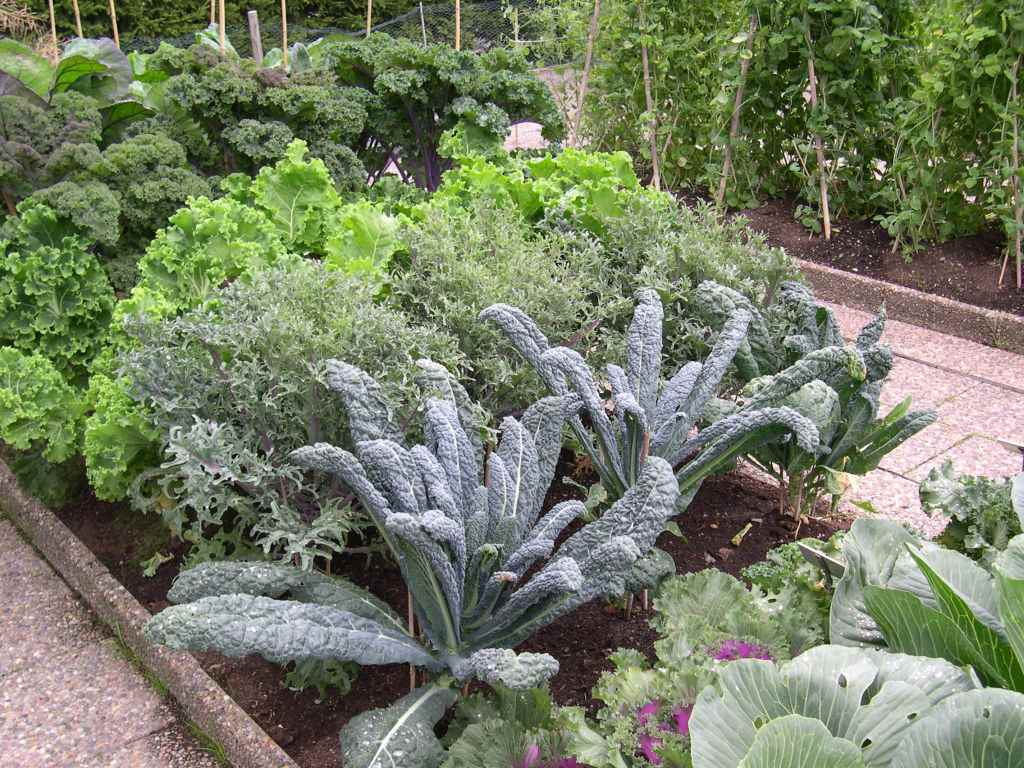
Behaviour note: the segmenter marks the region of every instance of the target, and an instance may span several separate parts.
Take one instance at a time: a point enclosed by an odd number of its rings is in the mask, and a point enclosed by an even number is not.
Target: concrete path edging
[[[296,764],[204,670],[191,655],[151,644],[141,632],[151,615],[110,573],[85,545],[46,507],[22,491],[6,463],[0,460],[0,507],[70,586],[79,593],[90,608],[106,623],[112,627],[135,653],[143,665],[163,682],[191,720],[206,733],[222,745],[230,762],[239,768],[299,768]]]
[[[873,313],[884,303],[890,318],[998,348],[1014,351],[1024,350],[1024,318],[1009,313],[978,307],[895,284],[856,274],[797,258],[800,269],[814,289],[818,299]]]

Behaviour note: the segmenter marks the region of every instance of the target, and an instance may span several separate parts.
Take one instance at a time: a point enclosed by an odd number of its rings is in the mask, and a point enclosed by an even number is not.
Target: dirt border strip
[[[884,301],[890,318],[1005,350],[1024,350],[1024,318],[1004,312],[974,306],[891,283],[840,270],[809,261],[797,259],[798,265],[819,298],[852,308],[874,313]]]
[[[137,655],[144,666],[163,681],[188,716],[196,725],[222,745],[229,760],[237,768],[298,768],[298,766],[201,667],[192,655],[151,644],[142,634],[142,628],[151,615],[109,572],[85,545],[45,506],[22,491],[6,463],[0,460],[0,506],[71,587],[76,590],[105,623],[117,629],[124,641]]]

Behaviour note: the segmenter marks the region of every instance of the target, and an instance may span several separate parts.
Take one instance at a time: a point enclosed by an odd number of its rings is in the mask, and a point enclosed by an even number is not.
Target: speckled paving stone
[[[946,519],[941,517],[933,518],[925,514],[921,508],[918,495],[919,491],[917,483],[882,469],[878,469],[859,479],[855,487],[844,502],[842,506],[845,511],[860,517],[866,513],[852,503],[855,501],[869,502],[880,516],[908,523],[929,536],[935,536],[945,528]]]
[[[97,753],[112,751],[125,744],[164,729],[174,721],[171,711],[109,642],[70,651],[50,658],[47,663],[20,670],[6,677],[0,687],[0,739],[7,764],[21,768],[81,765]]]
[[[66,586],[24,541],[20,539],[9,522],[0,520],[0,650],[0,679],[24,667],[46,662],[53,654],[60,654],[79,646],[99,641],[103,636],[90,615]]]
[[[1024,442],[1024,395],[1019,395],[994,385],[980,383],[938,407],[939,422],[969,434],[976,434],[993,438],[1005,438]]]
[[[912,409],[934,408],[976,386],[976,381],[960,375],[943,371],[922,363],[902,358],[895,358],[891,372],[883,384],[881,399],[883,405],[890,407],[900,402],[909,395],[912,399]]]
[[[1011,452],[992,440],[981,436],[973,436],[959,443],[936,457],[931,461],[911,471],[908,475],[909,479],[920,482],[925,478],[932,467],[941,465],[946,459],[952,460],[955,469],[958,473],[994,477],[1007,477],[1021,472],[1021,461],[1020,454]]]
[[[945,453],[959,443],[969,438],[962,431],[936,422],[922,430],[884,457],[878,466],[893,473],[909,478],[913,470],[925,464],[931,465],[937,456]]]
[[[191,735],[185,732],[181,726],[176,725],[167,729],[130,743],[112,752],[104,752],[94,756],[83,764],[83,768],[167,768],[171,765],[175,768],[220,768],[220,765],[212,755],[198,747]]]

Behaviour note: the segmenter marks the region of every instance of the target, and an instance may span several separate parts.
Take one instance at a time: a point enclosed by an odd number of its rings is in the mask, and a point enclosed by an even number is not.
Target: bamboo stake
[[[757,18],[755,14],[750,15],[748,37],[746,43],[747,57],[741,58],[739,80],[735,96],[728,139],[724,152],[722,173],[716,198],[716,204],[719,208],[723,205],[727,187],[728,179],[732,171],[732,150],[739,133],[742,103],[753,50],[754,38],[757,28]]]
[[[660,172],[660,166],[658,157],[657,138],[657,117],[652,92],[648,48],[645,42],[641,44],[641,52],[646,109],[650,115],[650,147],[652,163],[652,184],[657,191],[661,191]],[[640,17],[641,27],[645,26],[644,18],[643,5],[640,4]]]
[[[1022,288],[1022,256],[1024,233],[1024,196],[1021,192],[1019,176],[1020,168],[1019,133],[1019,120],[1017,115],[1018,95],[1018,74],[1022,58],[1018,57],[1013,69],[1011,84],[1011,99],[1014,111],[1012,127],[1013,141],[1011,152],[1013,171],[1011,178],[1011,187],[1014,206],[1015,233],[1013,250],[1015,254],[1016,270],[1016,285],[1019,292]],[[1008,243],[998,281],[997,286],[1001,289],[1010,258],[1011,249]]]
[[[226,52],[226,23],[225,0],[219,0],[219,22],[218,26],[220,54],[224,56]]]
[[[286,4],[287,0],[281,0],[280,6],[281,14],[282,46],[282,59],[284,71],[287,71],[289,66],[288,45],[287,18],[287,11]]]
[[[59,56],[59,43],[56,30],[55,13],[53,0],[48,0],[49,15],[50,19],[51,35],[54,48]]]
[[[408,629],[410,636],[415,637],[415,619],[411,592],[407,591],[407,615]],[[410,663],[409,670],[410,692],[416,689],[416,667]]]
[[[250,37],[250,41],[254,59],[257,65],[262,65],[263,57],[263,51],[262,40],[257,10],[248,10],[247,15],[248,25]]]
[[[373,0],[367,0],[366,28],[366,36],[368,37],[370,34],[372,26],[372,22]]]
[[[455,50],[461,50],[461,4],[460,0],[455,0]]]
[[[823,143],[820,133],[815,133],[814,138],[815,150],[819,173],[819,184],[824,233],[826,241],[831,239],[831,220],[829,208],[827,172],[825,165]],[[817,87],[813,49],[809,31],[806,34],[808,49],[809,96],[812,112],[817,111],[818,100]]]
[[[77,38],[82,38],[83,36],[80,13],[80,11],[77,0],[71,0],[75,20],[76,34]]]
[[[419,11],[421,24],[422,40],[424,46],[428,45],[427,44],[427,38],[423,5],[421,1],[419,4]]]
[[[113,37],[116,47],[120,48],[118,27],[115,3],[115,0],[109,0],[109,9],[112,25]]]
[[[588,89],[593,57],[594,48],[599,27],[600,8],[600,0],[595,0],[593,13],[590,22],[587,41],[584,66],[573,124],[572,139],[574,145],[579,147],[579,137],[583,108]]]
[[[210,11],[209,18],[210,24],[216,23],[217,10],[216,9],[216,0],[210,0]]]

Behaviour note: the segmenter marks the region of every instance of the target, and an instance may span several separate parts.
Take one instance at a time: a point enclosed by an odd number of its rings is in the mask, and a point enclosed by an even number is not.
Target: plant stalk
[[[574,117],[572,134],[571,138],[574,146],[579,146],[579,134],[585,100],[588,90],[593,58],[593,53],[599,26],[600,9],[600,0],[595,0],[594,8],[589,27],[584,66],[578,95],[576,111]]]
[[[823,142],[820,133],[814,132],[814,142],[819,175],[820,200],[824,235],[826,240],[831,240],[831,219],[829,207],[827,171],[825,165]],[[818,92],[813,47],[808,27],[806,34],[808,49],[808,59],[809,95],[812,112],[816,112],[818,107]]]
[[[657,143],[657,131],[658,123],[652,91],[648,46],[645,41],[646,36],[644,7],[641,3],[639,10],[642,35],[641,52],[646,109],[650,116],[649,136],[652,165],[652,184],[657,191],[661,191],[660,168]]]
[[[735,96],[728,138],[724,152],[722,172],[716,197],[716,204],[720,209],[724,202],[729,177],[732,172],[733,155],[732,150],[739,133],[741,117],[741,108],[743,100],[746,82],[752,58],[754,39],[757,29],[757,18],[756,14],[751,14],[746,45],[747,57],[741,57],[739,80]]]

